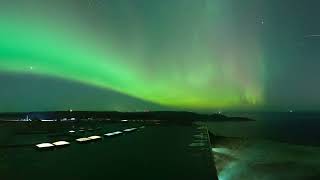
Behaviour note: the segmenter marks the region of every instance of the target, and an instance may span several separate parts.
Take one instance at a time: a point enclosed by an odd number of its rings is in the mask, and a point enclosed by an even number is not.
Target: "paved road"
[[[23,179],[31,179],[35,180],[39,179],[76,179],[80,180],[89,179],[127,179],[133,179],[174,180],[178,179],[185,180],[189,179],[200,180],[213,180],[216,176],[213,163],[210,159],[210,153],[208,150],[207,142],[202,130],[192,126],[159,126],[148,126],[143,129],[113,138],[105,138],[99,142],[87,144],[78,144],[74,142],[68,147],[54,150],[41,152],[29,147],[6,149],[1,157],[0,174],[2,180]],[[49,137],[42,134],[31,136],[19,136],[18,141],[37,141],[39,136],[44,136],[47,138],[59,140],[57,137]],[[120,125],[114,126],[106,124],[101,129],[106,133],[125,128]]]

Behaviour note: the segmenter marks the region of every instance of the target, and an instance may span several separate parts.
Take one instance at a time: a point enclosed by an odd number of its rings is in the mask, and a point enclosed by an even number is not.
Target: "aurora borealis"
[[[284,76],[275,73],[285,71],[277,66],[274,59],[277,52],[269,39],[285,32],[273,32],[278,22],[274,14],[284,7],[278,6],[279,10],[269,10],[276,2],[246,0],[243,4],[235,1],[215,0],[163,0],[159,1],[155,0],[63,0],[51,1],[29,0],[13,1],[5,0],[0,2],[0,73],[5,74],[13,74],[17,76],[39,76],[75,82],[87,86],[103,89],[107,92],[114,92],[146,102],[171,108],[206,109],[251,108],[276,105],[269,102],[270,98],[278,99],[276,95],[279,89],[269,91],[271,87],[278,86],[281,82],[276,78]],[[54,107],[65,109],[63,98],[61,98],[60,105],[58,99]],[[14,111],[16,107],[5,108],[7,102],[2,102],[3,111]],[[70,105],[79,109],[86,109],[86,105]],[[103,105],[90,105],[99,110],[104,109]],[[290,107],[292,103],[281,102],[284,108]],[[8,101],[20,102],[12,96]],[[94,93],[90,94],[82,93],[86,96],[95,96]],[[284,55],[278,57],[284,59],[289,57]],[[118,101],[113,98],[113,104]],[[77,91],[76,88],[68,91]],[[47,96],[51,94],[48,89]]]

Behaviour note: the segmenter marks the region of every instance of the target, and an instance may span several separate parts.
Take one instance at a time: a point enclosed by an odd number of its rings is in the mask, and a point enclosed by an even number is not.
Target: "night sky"
[[[117,110],[121,111],[162,110],[179,110],[184,109],[198,111],[243,110],[320,110],[320,1],[316,0],[301,1],[297,0],[132,0],[0,0],[0,112],[17,111],[78,110]]]

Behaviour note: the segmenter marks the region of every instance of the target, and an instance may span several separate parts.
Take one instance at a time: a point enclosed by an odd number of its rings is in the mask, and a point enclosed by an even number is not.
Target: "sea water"
[[[243,137],[247,139],[245,145],[238,149],[230,149],[223,154],[232,157],[228,161],[227,165],[219,172],[219,178],[223,180],[244,179],[248,180],[255,179],[265,180],[302,179],[320,179],[320,113],[230,113],[229,116],[238,116],[249,117],[257,121],[237,122],[207,122],[209,130],[218,135],[230,137]],[[231,147],[225,147],[226,150]],[[215,154],[218,156],[220,152]]]

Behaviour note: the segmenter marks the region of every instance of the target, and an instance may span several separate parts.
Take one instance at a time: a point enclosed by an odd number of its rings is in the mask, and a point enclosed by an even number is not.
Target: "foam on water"
[[[225,161],[225,166],[218,172],[220,180],[231,180],[235,179],[242,180],[281,180],[292,179],[290,180],[311,179],[315,177],[320,177],[320,161],[319,157],[320,147],[311,147],[287,144],[288,143],[280,143],[266,140],[256,141],[247,142],[245,146],[238,149],[232,149],[227,147],[223,148],[213,149],[215,153],[215,158],[218,159],[222,156],[230,156]]]
[[[320,146],[319,141],[320,135],[319,131],[320,125],[320,113],[259,113],[255,114],[233,114],[230,116],[238,116],[249,117],[258,121],[238,122],[212,122],[206,123],[209,130],[220,136],[229,137],[239,137],[237,138],[222,139],[220,143],[213,149],[220,180],[231,180],[235,179],[240,180],[283,180],[320,179]]]

